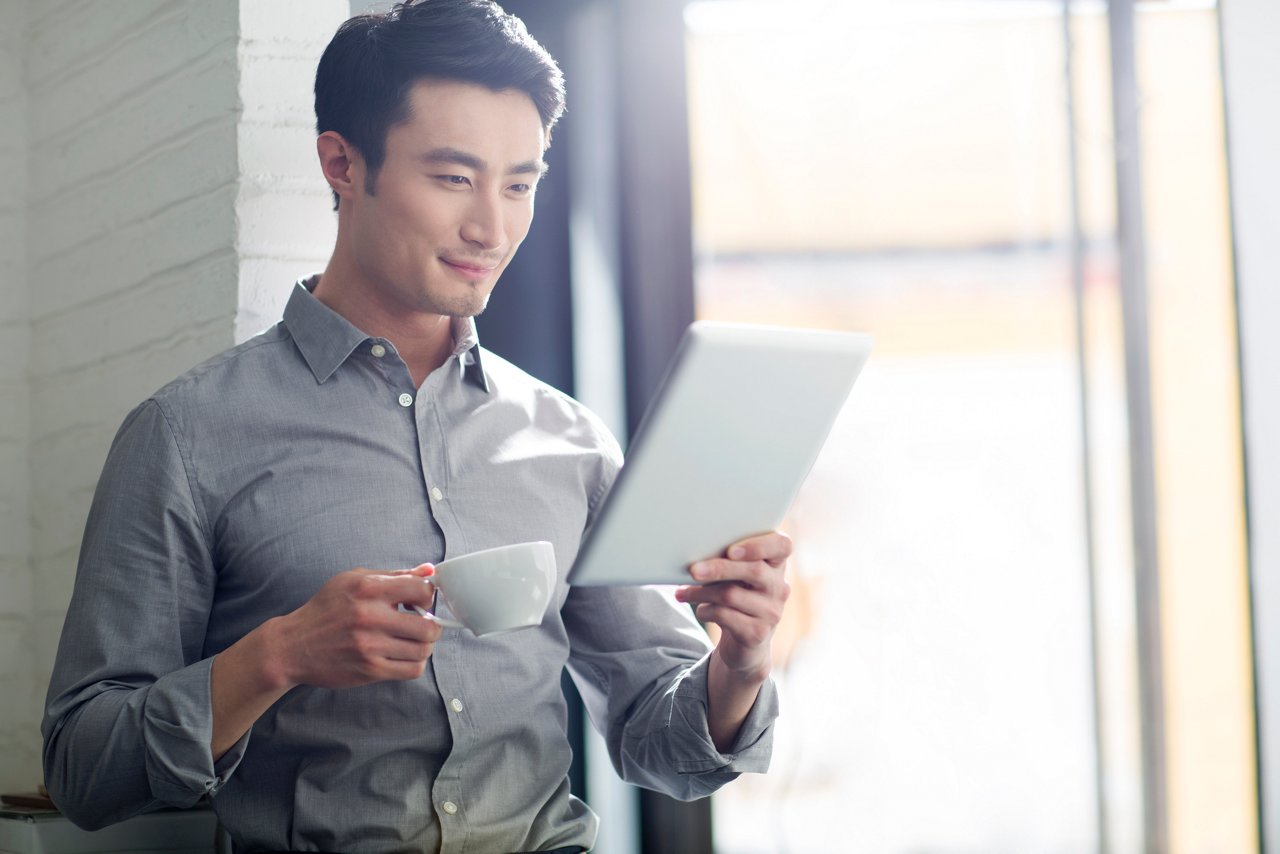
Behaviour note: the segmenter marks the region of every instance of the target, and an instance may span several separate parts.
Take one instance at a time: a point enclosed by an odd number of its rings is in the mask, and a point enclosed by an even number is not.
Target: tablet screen
[[[766,327],[701,321],[690,325],[635,436],[625,462],[570,571],[569,583],[578,585],[688,584],[688,564],[721,553],[731,542],[778,528],[816,459],[871,350],[872,338],[866,334]]]

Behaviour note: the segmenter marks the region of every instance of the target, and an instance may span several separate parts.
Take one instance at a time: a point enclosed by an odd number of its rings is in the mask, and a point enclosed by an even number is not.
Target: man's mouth
[[[443,264],[467,278],[479,280],[488,277],[496,269],[496,265],[487,265],[470,261],[452,260],[442,257],[441,260]]]

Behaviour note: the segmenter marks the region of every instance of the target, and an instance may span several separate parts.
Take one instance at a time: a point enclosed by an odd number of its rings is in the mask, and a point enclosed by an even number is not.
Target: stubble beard
[[[493,289],[483,290],[476,288],[465,294],[461,295],[445,297],[438,295],[427,295],[424,301],[424,308],[431,313],[449,317],[464,318],[475,317],[481,315],[487,307]]]

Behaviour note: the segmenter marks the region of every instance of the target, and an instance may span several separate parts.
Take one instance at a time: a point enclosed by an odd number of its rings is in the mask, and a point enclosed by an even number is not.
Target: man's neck
[[[312,292],[315,297],[364,333],[391,341],[407,366],[415,387],[419,387],[431,373],[451,357],[455,344],[451,317],[431,313],[406,311],[399,305],[388,305],[379,297],[380,291],[364,280],[336,251]]]

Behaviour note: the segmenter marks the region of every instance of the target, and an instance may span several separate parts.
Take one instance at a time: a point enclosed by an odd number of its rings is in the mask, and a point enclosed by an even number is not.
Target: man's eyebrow
[[[437,163],[448,163],[463,166],[478,171],[485,171],[489,168],[487,162],[476,156],[458,149],[447,147],[443,147],[428,151],[421,156],[421,160]]]
[[[508,174],[513,174],[520,175],[531,174],[541,177],[545,175],[549,168],[548,164],[542,159],[538,159],[519,163],[514,165],[508,170]]]
[[[434,163],[448,163],[462,166],[480,172],[489,170],[489,164],[485,160],[467,152],[449,147],[443,147],[428,151],[421,156],[422,160]],[[536,159],[515,164],[507,170],[507,174],[535,174],[540,176],[546,173],[548,166],[542,159]]]

